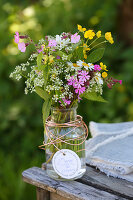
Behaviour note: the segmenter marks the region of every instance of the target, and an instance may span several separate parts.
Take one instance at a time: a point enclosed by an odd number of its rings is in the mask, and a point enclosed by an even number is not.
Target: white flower
[[[68,39],[62,39],[62,35],[56,35],[57,48],[60,50],[65,47],[67,47],[67,46],[70,42],[70,41],[69,37]]]
[[[67,51],[71,51],[72,49],[72,47],[68,46],[68,48],[67,46],[65,50]]]
[[[68,56],[63,54],[62,59],[63,60],[67,60]]]
[[[73,65],[73,63],[71,62],[67,62],[67,65],[70,67],[74,66]]]
[[[61,36],[60,35],[56,35],[56,40],[57,44],[60,44],[61,42]]]
[[[90,71],[94,70],[94,65],[92,63],[88,63]]]
[[[85,66],[84,67],[87,71],[89,68],[90,71],[94,70],[94,65],[91,63],[89,63]],[[88,65],[88,66],[87,67],[87,65]]]
[[[76,71],[83,69],[81,68],[83,67],[78,66],[80,67],[76,67],[72,66],[71,68],[75,70]]]
[[[95,75],[95,79],[97,83],[98,84],[102,85],[103,83],[103,78],[102,80],[101,75],[98,71]]]
[[[84,62],[80,60],[76,62],[78,66],[82,67],[83,63]]]

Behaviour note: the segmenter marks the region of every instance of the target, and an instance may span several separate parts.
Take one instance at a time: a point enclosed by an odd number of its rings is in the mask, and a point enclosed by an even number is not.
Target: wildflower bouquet
[[[45,139],[43,147],[46,148],[47,172],[50,177],[57,179],[74,179],[79,178],[86,172],[85,161],[85,140],[87,137],[87,127],[80,116],[77,116],[76,111],[76,105],[84,98],[95,101],[105,101],[102,97],[104,82],[110,88],[117,83],[123,84],[121,80],[117,80],[113,78],[109,78],[107,66],[101,62],[99,62],[103,56],[105,49],[105,43],[109,43],[113,44],[114,42],[110,32],[105,33],[103,36],[99,30],[96,34],[92,29],[87,30],[78,24],[78,32],[73,34],[63,32],[62,34],[54,36],[45,36],[45,38],[40,40],[37,44],[27,35],[20,35],[17,31],[15,35],[15,41],[18,45],[18,49],[22,52],[25,52],[27,47],[34,44],[34,51],[29,58],[27,62],[17,66],[10,76],[11,77],[19,80],[24,76],[26,85],[25,90],[25,95],[29,92],[35,92],[44,100],[43,107],[43,120],[45,127]],[[51,108],[51,116],[49,117],[50,110]]]
[[[45,36],[45,38],[40,40],[37,45],[28,35],[21,35],[16,31],[15,37],[15,41],[18,45],[18,49],[22,52],[25,52],[27,47],[33,44],[35,48],[35,50],[31,55],[26,63],[16,66],[15,70],[11,73],[10,77],[19,80],[23,77],[26,79],[25,84],[26,84],[25,91],[25,95],[29,92],[36,92],[40,97],[44,99],[43,112],[43,118],[44,124],[49,114],[51,106],[61,108],[69,108],[74,106],[78,102],[85,98],[89,100],[100,101],[105,101],[102,97],[103,89],[104,82],[110,89],[115,84],[119,82],[121,85],[122,81],[111,78],[108,77],[108,70],[106,65],[101,62],[99,63],[100,60],[103,56],[105,49],[105,43],[109,43],[113,44],[114,42],[110,32],[105,33],[103,36],[99,30],[96,34],[93,30],[86,30],[86,28],[82,28],[82,26],[78,25],[78,32],[73,34],[64,32],[60,35],[52,36]],[[25,39],[25,42],[21,41]]]

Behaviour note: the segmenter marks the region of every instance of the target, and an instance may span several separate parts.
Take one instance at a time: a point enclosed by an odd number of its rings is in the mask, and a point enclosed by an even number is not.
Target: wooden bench
[[[91,200],[122,200],[129,199],[133,200],[133,183],[124,180],[111,177],[108,177],[103,173],[93,167],[92,167],[88,165],[87,167],[87,171],[86,173],[82,178],[75,181],[57,181],[52,179],[47,176],[45,169],[45,165],[43,163],[42,168],[34,167],[28,169],[23,172],[22,175],[24,181],[35,186],[36,186],[37,196],[37,200]]]

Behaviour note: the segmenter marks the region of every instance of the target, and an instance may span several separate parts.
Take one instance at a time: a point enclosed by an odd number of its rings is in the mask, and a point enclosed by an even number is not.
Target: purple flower
[[[78,43],[80,39],[80,35],[77,35],[77,33],[73,34],[75,35],[71,35],[71,43]]]
[[[56,40],[49,40],[49,44],[48,45],[49,47],[53,47],[54,45],[54,48],[57,44]]]
[[[17,35],[14,35],[15,39],[15,43],[19,43],[19,33],[17,32],[14,33]]]
[[[61,57],[57,55],[56,59],[60,59]]]
[[[85,71],[81,71],[80,73],[79,71],[79,76],[78,76],[80,81],[86,82],[86,81],[90,79],[90,75],[87,74],[89,73]]]
[[[75,89],[75,93],[78,93],[79,95],[83,93],[85,91],[85,87],[83,87]]]
[[[75,82],[77,81],[74,76],[71,76],[70,80],[69,78],[68,81],[68,85],[70,85],[74,86]]]
[[[22,36],[19,36],[20,39],[25,39],[29,37],[26,35]]]
[[[21,52],[25,52],[26,50],[26,46],[24,42],[20,43],[18,43],[18,48]]]
[[[67,37],[69,36],[65,35],[60,39],[64,39],[69,38]]]
[[[98,65],[94,65],[94,70],[96,71],[100,71],[101,69],[102,68]]]
[[[26,48],[28,46],[29,46],[30,43],[25,43]]]

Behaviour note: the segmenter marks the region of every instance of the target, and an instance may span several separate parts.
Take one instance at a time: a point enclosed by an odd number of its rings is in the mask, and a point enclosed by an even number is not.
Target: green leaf
[[[71,51],[76,51],[74,50],[78,47],[82,44],[82,41],[80,41],[80,42],[73,44],[73,50]]]
[[[42,111],[43,117],[43,121],[45,127],[46,118],[47,119],[50,113],[51,104],[52,100],[50,97],[49,99],[47,99],[43,104]]]
[[[45,100],[46,100],[51,96],[47,93],[49,92],[44,91],[41,87],[37,86],[36,88],[35,86],[35,91],[39,96]]]
[[[73,59],[72,57],[74,63],[75,60],[83,60],[84,58],[83,51],[83,47],[79,47],[75,49],[74,48],[73,55]]]
[[[38,54],[37,59],[37,64],[38,68],[40,68],[42,64],[42,60],[43,54],[42,52]]]
[[[68,54],[67,60],[70,60],[72,56],[72,54],[70,54],[69,56]]]
[[[102,96],[97,94],[96,92],[88,92],[86,93],[82,94],[84,95],[79,95],[82,97],[92,101],[106,102],[108,101],[104,100]]]
[[[65,56],[67,56],[67,54],[61,51],[57,51],[56,53],[55,51],[55,54],[61,57],[64,55]]]
[[[95,50],[91,53],[90,53],[85,61],[89,63],[95,63],[100,60],[103,56],[104,54],[105,48],[99,48]]]

